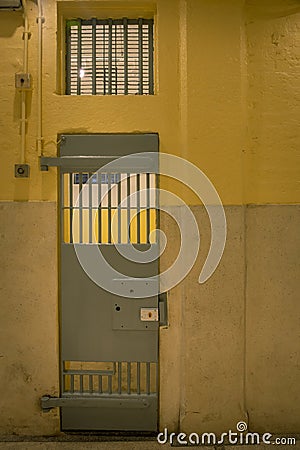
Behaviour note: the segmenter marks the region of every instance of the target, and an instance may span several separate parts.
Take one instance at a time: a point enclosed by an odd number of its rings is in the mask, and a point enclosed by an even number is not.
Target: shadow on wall
[[[249,7],[255,7],[255,14],[257,18],[262,18],[266,17],[274,19],[300,13],[300,6],[298,0],[286,0],[283,3],[282,0],[259,0],[261,1],[253,0],[248,0],[246,4]]]
[[[22,27],[23,25],[23,12],[21,11],[17,11],[9,10],[1,11],[0,9],[0,19],[1,23],[0,30],[0,38],[5,38],[12,37],[18,27]]]

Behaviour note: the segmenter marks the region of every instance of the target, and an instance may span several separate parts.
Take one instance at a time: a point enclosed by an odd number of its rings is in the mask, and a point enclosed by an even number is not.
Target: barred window
[[[68,20],[66,26],[66,94],[71,95],[152,95],[154,91],[153,70],[153,19],[129,19],[125,18],[101,20],[93,18],[89,20],[78,19],[74,20]]]

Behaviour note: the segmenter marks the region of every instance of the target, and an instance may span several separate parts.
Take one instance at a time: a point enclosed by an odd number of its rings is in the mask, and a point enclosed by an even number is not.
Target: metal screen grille
[[[88,20],[77,19],[67,21],[66,44],[66,94],[71,95],[145,95],[154,93],[153,80],[153,19],[129,19],[125,18],[101,20],[95,18]]]
[[[110,363],[94,362],[73,362],[65,361],[63,365],[63,391],[64,395],[68,394],[101,395],[122,395],[126,394],[133,395],[150,395],[157,392],[158,384],[158,366],[156,362],[114,362]]]
[[[62,178],[63,200],[63,234],[65,243],[135,243],[139,244],[150,243],[150,236],[157,226],[158,196],[151,189],[155,189],[158,183],[156,174],[150,173],[131,174],[113,173],[92,173],[79,172],[75,173],[65,173]],[[79,195],[86,183],[89,187]],[[132,199],[131,194],[135,194]]]

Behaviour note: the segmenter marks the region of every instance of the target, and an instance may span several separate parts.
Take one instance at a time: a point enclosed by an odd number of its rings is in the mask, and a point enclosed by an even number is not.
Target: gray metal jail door
[[[83,246],[97,245],[107,261],[119,272],[132,279],[139,277],[141,282],[158,273],[158,259],[146,264],[129,261],[118,252],[118,247],[133,245],[141,251],[149,248],[149,233],[156,228],[156,197],[138,192],[156,185],[156,175],[151,172],[151,166],[135,167],[135,158],[132,167],[116,169],[112,172],[102,169],[105,164],[127,154],[158,151],[158,138],[157,134],[139,135],[114,135],[100,134],[96,135],[61,135],[60,152],[61,242],[60,249],[60,322],[61,390],[61,430],[122,430],[153,431],[157,430],[158,412],[158,296],[143,298],[128,298],[109,292],[98,285],[90,278],[79,262],[75,252],[74,243]],[[133,191],[137,193],[135,201],[129,198]],[[84,192],[78,201],[78,195],[85,186]],[[104,193],[103,202],[98,203]]]

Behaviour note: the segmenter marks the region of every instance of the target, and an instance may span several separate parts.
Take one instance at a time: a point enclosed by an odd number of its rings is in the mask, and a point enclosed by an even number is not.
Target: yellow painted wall
[[[299,200],[299,189],[297,165],[297,134],[295,129],[299,112],[299,72],[298,68],[299,36],[297,25],[299,18],[297,1],[258,2],[253,0],[244,5],[242,0],[221,1],[193,0],[158,0],[156,6],[151,2],[141,1],[134,7],[154,11],[156,24],[156,96],[79,97],[60,95],[60,52],[56,42],[61,42],[60,18],[57,14],[57,9],[63,14],[74,16],[87,9],[88,2],[51,1],[44,2],[43,120],[44,155],[56,155],[57,133],[133,132],[154,131],[159,133],[161,150],[183,156],[195,163],[211,178],[225,204],[258,203],[291,203]],[[14,164],[19,162],[19,132],[20,94],[14,89],[14,73],[22,70],[22,14],[18,12],[1,12],[0,50],[2,65],[1,74],[0,123],[2,140],[1,147],[2,155],[1,200],[57,200],[56,169],[43,174],[39,170],[35,138],[36,133],[37,25],[35,20],[37,13],[35,4],[29,1],[30,11],[29,17],[32,36],[29,43],[29,69],[33,77],[33,92],[28,97],[29,108],[26,159],[32,168],[30,180],[14,179]],[[114,16],[131,2],[107,2],[93,2],[92,12],[106,15],[112,9]],[[187,201],[198,203],[195,198],[188,196]]]
[[[134,8],[155,11],[156,33],[156,96],[74,97],[61,95],[60,52],[56,42],[61,42],[57,4],[61,13],[77,8],[80,2],[45,0],[43,87],[43,113],[44,155],[56,156],[56,141],[58,133],[159,132],[161,151],[183,156],[198,165],[212,180],[226,206],[228,236],[224,256],[217,271],[207,283],[200,285],[196,282],[210,243],[210,230],[205,211],[198,205],[193,208],[201,229],[202,248],[199,260],[187,279],[169,293],[169,327],[160,332],[160,426],[168,426],[169,431],[224,431],[234,428],[237,421],[248,419],[253,431],[299,433],[299,404],[298,323],[299,310],[298,291],[299,207],[293,204],[299,202],[299,141],[298,121],[300,111],[299,30],[300,8],[298,0],[165,0],[134,2]],[[0,341],[6,344],[0,348],[0,398],[0,434],[51,434],[59,432],[59,416],[56,410],[46,415],[40,412],[39,399],[43,394],[59,395],[58,331],[57,184],[56,168],[40,173],[36,144],[37,9],[35,4],[28,0],[31,34],[28,63],[33,77],[33,91],[28,96],[28,126],[26,160],[31,166],[30,179],[14,179],[14,164],[19,162],[19,136],[20,95],[14,88],[14,73],[22,70],[22,15],[18,12],[0,12],[0,81],[1,201],[0,243],[2,251],[1,270],[4,280],[1,300]],[[171,245],[170,255],[161,261],[166,268],[177,250],[178,231],[172,221],[163,218]],[[132,2],[93,1],[93,9],[105,6],[103,14],[109,9],[123,8]],[[182,188],[178,188],[187,201],[195,204],[200,202]],[[166,186],[173,190],[175,184],[166,181]],[[90,3],[83,0],[80,8]]]

